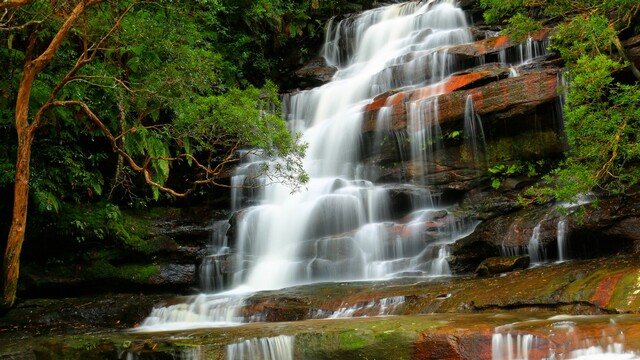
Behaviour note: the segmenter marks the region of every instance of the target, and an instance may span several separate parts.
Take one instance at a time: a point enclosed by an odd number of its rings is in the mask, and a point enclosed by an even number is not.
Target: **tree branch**
[[[198,185],[211,184],[227,188],[237,188],[237,186],[233,186],[217,183],[214,177],[209,178],[205,180],[196,180],[192,182],[193,186],[184,192],[180,192],[165,186],[153,180],[151,172],[149,168],[152,161],[158,160],[175,161],[181,158],[188,158],[195,162],[197,167],[203,170],[210,175],[217,176],[221,172],[215,172],[198,162],[196,158],[189,154],[180,154],[179,156],[170,158],[166,157],[147,157],[143,165],[139,165],[127,152],[118,145],[118,140],[122,135],[115,137],[97,115],[91,111],[87,104],[81,101],[70,100],[68,101],[57,101],[50,103],[46,110],[56,107],[69,107],[76,106],[80,107],[87,117],[99,128],[110,143],[114,151],[123,157],[123,158],[134,171],[143,173],[146,183],[158,189],[163,192],[170,194],[176,197],[184,197],[193,192]],[[237,159],[231,159],[230,155],[225,158],[226,163],[237,161]],[[215,168],[223,171],[219,166]]]
[[[0,9],[13,8],[15,8],[31,4],[33,0],[0,0]]]
[[[629,66],[631,70],[632,73],[636,79],[640,81],[640,71],[635,65],[628,57],[625,49],[617,35],[613,40],[615,46],[618,51],[623,59]]]
[[[90,6],[100,3],[105,0],[99,0],[87,1],[81,0],[51,42],[49,46],[42,55],[31,63],[41,66],[36,72],[40,70],[50,62],[64,39],[80,15]],[[76,62],[74,66],[56,86],[51,92],[49,98],[34,116],[33,125],[38,128],[43,115],[54,101],[58,94],[66,84],[75,78],[75,74],[85,65],[93,59],[97,53],[95,49],[89,57],[88,53],[87,46],[85,42],[83,53]],[[94,48],[98,49],[103,42],[119,27],[124,17],[137,3],[135,2],[126,8],[113,25],[107,34],[100,39]],[[86,33],[84,41],[86,42]],[[82,6],[86,3],[86,7]],[[125,83],[119,82],[123,85]]]

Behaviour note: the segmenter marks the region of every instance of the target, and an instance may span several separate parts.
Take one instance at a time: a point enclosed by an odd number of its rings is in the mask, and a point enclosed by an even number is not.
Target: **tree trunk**
[[[38,70],[29,61],[25,67],[21,80],[16,103],[15,123],[18,139],[15,182],[14,187],[14,202],[12,222],[8,236],[3,265],[2,281],[3,289],[2,307],[11,307],[15,301],[19,272],[19,261],[26,228],[29,187],[30,163],[31,149],[34,137],[34,127],[29,125],[28,119],[29,113],[29,101],[33,82]]]
[[[9,307],[13,306],[16,296],[19,273],[19,265],[21,249],[24,239],[26,226],[29,191],[29,181],[31,148],[33,140],[33,132],[31,128],[27,128],[27,130],[19,139],[16,169],[14,196],[13,218],[8,237],[6,249],[4,257],[2,278],[3,288],[3,307]]]
[[[57,51],[80,16],[85,12],[87,8],[103,1],[104,0],[79,0],[72,11],[66,18],[58,31],[42,54],[33,60],[32,56],[37,38],[34,33],[30,37],[26,52],[26,58],[16,100],[15,123],[18,140],[14,194],[14,204],[12,221],[8,236],[4,259],[2,277],[3,296],[0,307],[11,307],[15,302],[19,272],[19,261],[26,228],[29,187],[30,163],[31,150],[35,132],[39,126],[41,113],[50,104],[45,104],[36,114],[33,123],[29,124],[29,103],[33,83],[37,74],[52,61]],[[12,0],[6,1],[0,0],[1,4],[0,9],[11,6],[19,7],[30,3],[32,0]],[[54,93],[48,103],[52,101],[55,94]]]

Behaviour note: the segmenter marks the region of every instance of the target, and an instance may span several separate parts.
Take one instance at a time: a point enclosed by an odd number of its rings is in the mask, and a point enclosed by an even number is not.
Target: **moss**
[[[103,259],[92,264],[89,268],[85,270],[89,277],[92,277],[98,279],[119,279],[139,283],[145,283],[152,276],[158,274],[159,271],[157,266],[153,264],[145,265],[131,265],[115,266]]]
[[[617,283],[608,306],[618,312],[624,313],[638,311],[638,304],[640,304],[640,269],[636,269],[623,275]]]
[[[338,338],[339,338],[340,348],[344,350],[353,350],[363,348],[368,345],[372,343],[371,335],[362,331],[352,330],[339,333]]]
[[[542,132],[529,132],[518,134],[517,136],[506,138],[501,138],[496,141],[487,144],[487,161],[490,167],[491,165],[514,162],[518,160],[537,160],[544,157],[560,143],[556,133],[553,131],[546,131]]]

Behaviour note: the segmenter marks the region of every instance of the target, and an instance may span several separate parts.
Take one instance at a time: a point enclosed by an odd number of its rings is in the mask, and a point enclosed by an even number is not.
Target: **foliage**
[[[597,2],[589,0],[558,0],[542,3],[532,0],[481,0],[481,5],[486,8],[485,19],[489,22],[506,21],[509,25],[506,30],[514,36],[519,36],[542,24],[546,17],[558,22],[551,47],[559,52],[567,67],[569,80],[565,106],[565,127],[570,150],[561,165],[546,177],[548,186],[531,189],[527,195],[533,201],[546,201],[552,197],[562,201],[573,201],[577,196],[599,189],[611,194],[623,194],[639,182],[640,176],[637,165],[640,160],[640,151],[637,135],[640,130],[640,110],[637,105],[640,100],[639,73],[634,66],[626,61],[626,55],[619,38],[621,33],[638,21],[639,2],[627,0],[610,0]],[[636,79],[614,80],[614,75],[625,69],[630,69]]]
[[[286,130],[278,112],[277,88],[263,78],[274,64],[264,63],[255,57],[267,56],[255,51],[268,49],[268,37],[281,39],[282,43],[316,31],[317,23],[311,23],[305,11],[310,4],[284,0],[256,2],[248,6],[225,0],[213,1],[192,0],[189,7],[170,1],[137,4],[100,50],[100,55],[76,71],[73,78],[57,90],[56,100],[77,100],[86,104],[117,138],[122,148],[140,165],[149,160],[148,171],[153,182],[163,186],[169,179],[172,159],[188,159],[179,155],[186,154],[200,160],[209,158],[238,160],[233,153],[239,147],[262,147],[269,156],[279,155],[288,160],[289,173],[278,177],[292,183],[306,179],[298,159],[304,150]],[[113,195],[113,186],[117,184],[128,199],[160,198],[158,187],[153,187],[149,196],[127,170],[114,174],[115,157],[108,142],[101,140],[101,130],[83,114],[71,107],[55,107],[47,115],[34,146],[32,162],[39,165],[33,168],[31,198],[39,211],[58,211],[62,202],[70,200],[78,202],[96,200]],[[65,13],[54,13],[49,2],[37,1],[30,5],[13,11],[1,36],[0,56],[9,66],[9,71],[0,75],[2,87],[0,125],[6,128],[7,141],[0,144],[0,168],[6,169],[0,179],[0,186],[13,182],[15,138],[11,137],[12,105],[15,101],[31,27],[21,25],[33,21],[42,21],[38,30],[38,41],[46,43],[60,25]],[[85,43],[93,44],[108,32],[116,14],[133,2],[110,2],[89,11],[82,25],[72,31],[49,66],[36,77],[31,94],[31,113],[45,104],[82,52]],[[249,85],[254,79],[267,86],[262,88]],[[191,179],[204,178],[203,174],[194,174]],[[209,108],[205,122],[201,114]],[[248,67],[261,71],[260,76]]]
[[[507,178],[516,175],[525,175],[530,177],[538,175],[540,173],[540,169],[545,166],[545,160],[540,160],[536,162],[518,160],[509,164],[495,164],[487,169],[491,176],[491,186],[496,189],[499,188],[503,181]]]
[[[3,273],[3,298],[1,306],[13,304],[17,287],[19,258],[26,227],[28,202],[35,200],[37,206],[30,208],[50,213],[58,211],[65,201],[88,202],[109,198],[128,203],[139,203],[141,198],[160,199],[160,192],[184,197],[199,185],[223,185],[217,179],[249,152],[265,156],[264,172],[276,181],[291,182],[294,186],[307,179],[301,164],[304,149],[276,115],[279,101],[272,96],[277,90],[265,80],[282,59],[272,60],[270,50],[315,32],[317,25],[304,11],[311,5],[306,1],[284,0],[239,1],[221,0],[156,1],[66,0],[52,2],[44,0],[16,1],[0,1],[0,59],[7,69],[0,74],[0,127],[11,130],[0,146],[0,168],[14,174],[14,213],[8,234]],[[208,109],[209,114],[198,119],[188,118],[182,114],[197,114],[197,109]],[[88,229],[81,216],[72,223],[79,232]],[[9,178],[1,177],[0,186],[9,185]],[[175,166],[182,172],[171,181]],[[201,121],[198,126],[184,125],[193,121]],[[204,133],[210,136],[207,144],[201,137]],[[140,184],[151,185],[151,196],[144,186]]]

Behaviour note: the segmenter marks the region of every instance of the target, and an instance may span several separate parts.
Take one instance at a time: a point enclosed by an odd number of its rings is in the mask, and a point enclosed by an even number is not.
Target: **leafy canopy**
[[[279,156],[286,160],[284,170],[281,162],[261,169],[279,180],[298,185],[307,179],[300,161],[304,148],[286,128],[280,116],[278,90],[266,77],[276,64],[263,62],[268,42],[307,35],[316,25],[294,1],[258,1],[247,7],[232,1],[191,0],[186,3],[167,0],[141,2],[129,1],[107,1],[88,10],[64,41],[53,60],[35,79],[30,100],[31,115],[50,101],[65,102],[70,106],[52,106],[47,112],[38,133],[32,154],[31,196],[39,210],[58,210],[62,201],[85,201],[113,194],[116,187],[132,198],[159,198],[177,165],[183,173],[187,162],[193,171],[187,178],[190,184],[219,184],[215,178],[241,159],[240,148],[255,149],[266,158]],[[36,41],[36,50],[45,46],[63,22],[72,2],[54,2],[35,0],[30,4],[6,11],[0,24],[0,60],[9,68],[0,75],[0,126],[5,130],[0,147],[0,187],[12,184],[17,140],[12,129],[13,111],[29,41]],[[115,171],[119,156],[138,167],[154,186],[149,195],[130,171]],[[80,56],[104,37],[96,57],[72,73],[72,67]],[[117,16],[131,4],[132,10],[117,27],[111,30]],[[173,181],[176,195],[190,191],[192,186]],[[78,108],[76,104],[85,104],[95,117]]]

